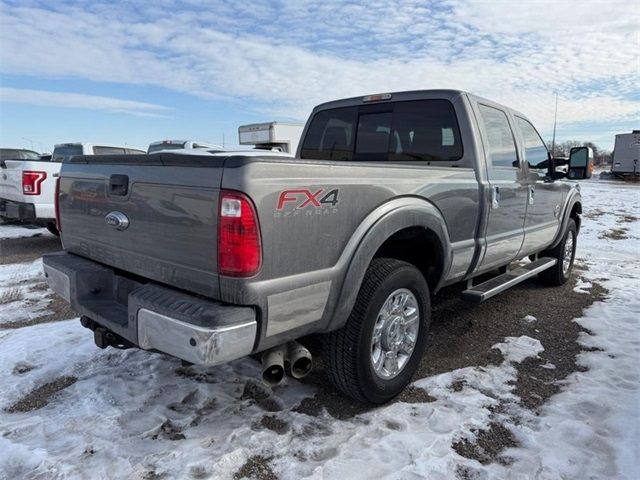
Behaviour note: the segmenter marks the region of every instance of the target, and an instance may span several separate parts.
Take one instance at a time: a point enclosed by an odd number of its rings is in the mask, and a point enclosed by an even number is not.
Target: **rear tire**
[[[577,228],[574,220],[570,218],[563,239],[557,246],[550,250],[542,252],[538,257],[549,257],[554,258],[558,261],[555,266],[540,273],[539,278],[545,283],[552,286],[560,286],[567,282],[571,274],[574,261],[577,241]]]
[[[345,325],[340,329],[324,336],[324,365],[330,379],[341,392],[359,401],[376,404],[385,403],[400,393],[410,381],[419,365],[425,349],[430,319],[430,302],[428,286],[424,277],[415,266],[399,260],[387,258],[373,259],[366,273],[353,309]]]

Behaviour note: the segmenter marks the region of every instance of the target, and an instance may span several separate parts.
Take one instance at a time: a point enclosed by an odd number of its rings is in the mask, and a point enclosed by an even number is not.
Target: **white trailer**
[[[240,145],[254,145],[255,149],[266,150],[274,150],[295,155],[304,126],[303,124],[276,122],[266,122],[253,124],[243,125],[238,128],[239,140]]]
[[[640,176],[640,130],[633,130],[633,133],[617,134],[615,138],[612,166],[611,172],[617,176]]]

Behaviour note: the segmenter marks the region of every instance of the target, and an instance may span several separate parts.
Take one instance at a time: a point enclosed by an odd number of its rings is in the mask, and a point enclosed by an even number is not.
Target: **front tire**
[[[549,257],[554,258],[558,261],[555,266],[540,273],[539,278],[545,283],[552,286],[559,286],[565,284],[570,277],[574,261],[577,242],[577,228],[574,220],[570,218],[563,239],[555,248],[541,253],[539,257]]]
[[[430,302],[428,285],[420,271],[410,263],[388,258],[379,258],[373,260],[366,273],[352,312],[344,327],[326,335],[324,345],[324,364],[329,378],[341,392],[359,401],[376,404],[385,403],[400,393],[410,381],[418,367],[425,349],[430,319]]]

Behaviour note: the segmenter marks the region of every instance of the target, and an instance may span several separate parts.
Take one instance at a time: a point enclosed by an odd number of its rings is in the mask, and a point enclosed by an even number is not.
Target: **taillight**
[[[246,196],[238,192],[222,191],[220,195],[219,209],[218,260],[218,270],[221,275],[240,277],[248,277],[256,274],[261,266],[261,249],[260,230],[255,209],[250,199]]]
[[[46,172],[38,171],[23,171],[22,178],[22,186],[24,195],[41,195],[41,186],[42,182],[46,179]]]
[[[61,232],[61,228],[59,208],[59,198],[60,182],[60,178],[56,179],[55,187],[54,202],[54,206],[56,225],[56,229],[60,232]]]

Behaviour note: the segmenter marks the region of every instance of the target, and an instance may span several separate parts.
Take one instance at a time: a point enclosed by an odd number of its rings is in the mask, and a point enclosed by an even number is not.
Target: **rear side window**
[[[0,160],[13,159],[22,159],[21,150],[13,149],[0,149]]]
[[[548,151],[540,136],[531,123],[526,120],[516,116],[516,122],[521,132],[524,141],[525,153],[525,159],[528,163],[530,169],[547,169],[547,165],[541,162],[547,162],[549,157]]]
[[[479,108],[486,133],[488,142],[487,149],[487,153],[488,159],[494,167],[519,167],[514,138],[506,114],[501,110],[481,104]]]
[[[301,158],[335,160],[352,160],[354,147],[355,127],[357,120],[357,107],[352,107],[321,111],[315,115],[307,131],[301,153]]]
[[[0,149],[0,160],[10,159],[19,160],[17,159],[32,160],[39,160],[40,158],[39,154],[33,151],[28,150],[14,149]]]
[[[300,156],[309,159],[371,161],[420,161],[431,162],[456,161],[462,158],[463,152],[457,120],[452,104],[446,100],[422,100],[356,107],[350,107],[321,111],[314,116],[306,134]]]
[[[125,150],[126,149],[117,147],[99,146],[94,146],[93,151],[95,155],[110,155],[125,154]]]

